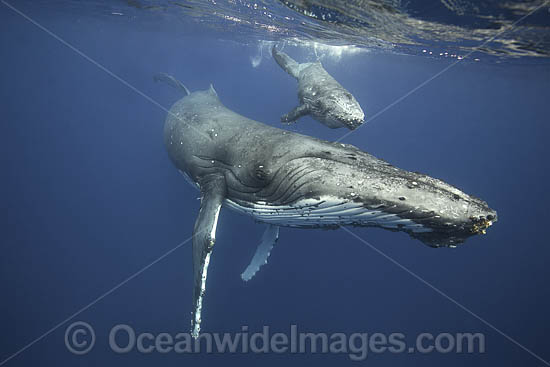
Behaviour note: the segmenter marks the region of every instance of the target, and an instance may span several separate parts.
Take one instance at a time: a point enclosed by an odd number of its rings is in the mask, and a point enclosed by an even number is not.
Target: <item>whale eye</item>
[[[255,177],[260,180],[266,180],[268,175],[263,166],[259,166],[255,171]]]

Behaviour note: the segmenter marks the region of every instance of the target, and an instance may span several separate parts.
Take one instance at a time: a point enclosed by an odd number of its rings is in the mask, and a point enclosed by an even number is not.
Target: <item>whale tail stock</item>
[[[168,74],[164,73],[156,73],[153,78],[155,82],[160,82],[158,81],[164,82],[173,87],[177,89],[182,90],[187,94],[185,95],[189,95],[190,93],[189,89],[181,82],[174,77]]]
[[[275,60],[279,66],[289,74],[295,78],[298,78],[300,69],[299,64],[293,59],[285,53],[277,50],[275,46],[273,46],[272,51],[272,55]]]

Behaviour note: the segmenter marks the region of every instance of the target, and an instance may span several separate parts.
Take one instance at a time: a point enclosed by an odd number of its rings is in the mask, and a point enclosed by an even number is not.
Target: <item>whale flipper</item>
[[[204,176],[200,183],[201,193],[201,205],[199,213],[195,223],[193,234],[193,263],[194,283],[193,306],[191,326],[192,326],[191,332],[193,337],[198,337],[200,331],[201,317],[201,313],[206,284],[207,272],[211,254],[215,240],[215,236],[218,218],[222,203],[226,195],[226,184],[224,176],[219,174],[211,174],[213,175]]]
[[[153,76],[153,78],[155,82],[159,82],[160,81],[164,82],[177,89],[181,89],[182,90],[189,96],[190,92],[188,88],[181,82],[174,77],[168,74],[164,73],[159,73]]]
[[[300,70],[300,64],[293,59],[285,53],[277,50],[275,46],[273,46],[272,51],[272,55],[275,60],[280,67],[293,77],[298,78]]]
[[[214,88],[213,84],[211,83],[209,87],[209,91],[208,89],[209,93],[210,93],[216,96],[217,98],[218,96],[218,95],[215,89]]]
[[[241,275],[242,281],[247,281],[251,279],[257,272],[261,266],[265,265],[272,249],[278,239],[279,233],[279,226],[268,224],[266,229],[263,234],[261,242],[257,248],[255,253],[250,263],[245,270]]]
[[[298,106],[292,110],[287,114],[283,115],[281,118],[281,122],[286,123],[290,123],[294,122],[300,118],[310,113],[310,109],[308,105],[303,104],[303,105]]]

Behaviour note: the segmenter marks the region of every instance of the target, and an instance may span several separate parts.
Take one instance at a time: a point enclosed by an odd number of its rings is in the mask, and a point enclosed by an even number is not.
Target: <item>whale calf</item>
[[[300,105],[281,117],[281,121],[285,123],[294,122],[302,116],[309,115],[330,128],[346,127],[352,130],[360,126],[364,121],[364,113],[356,99],[325,70],[320,62],[310,63],[298,63],[282,51],[277,50],[275,45],[272,49],[272,55],[279,66],[298,81],[298,94]]]
[[[316,228],[336,229],[341,226],[379,227],[395,231],[403,231],[430,246],[436,247],[455,246],[471,236],[484,232],[497,218],[497,214],[483,201],[467,194],[440,180],[421,174],[402,170],[351,145],[329,142],[277,128],[249,119],[225,107],[211,85],[208,90],[192,92],[180,99],[171,108],[164,124],[164,142],[170,158],[175,165],[201,193],[201,202],[193,233],[193,261],[194,283],[192,325],[192,336],[199,335],[208,267],[215,240],[218,219],[222,205],[253,218],[258,222],[265,223],[267,228],[250,265],[242,274],[243,280],[249,280],[266,260],[279,236],[279,227]],[[169,78],[160,78],[175,86],[183,85]]]

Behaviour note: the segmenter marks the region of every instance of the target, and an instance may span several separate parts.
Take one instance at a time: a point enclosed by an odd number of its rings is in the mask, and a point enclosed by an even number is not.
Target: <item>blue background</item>
[[[1,111],[0,154],[2,160],[0,288],[0,362],[189,237],[199,208],[198,194],[173,167],[162,144],[162,129],[165,112],[6,7],[0,5],[0,91]],[[550,304],[548,227],[550,222],[548,186],[550,69],[545,65],[513,63],[492,64],[481,61],[460,63],[344,140],[397,166],[435,176],[487,201],[499,213],[499,221],[483,236],[472,238],[458,249],[431,249],[404,234],[372,229],[351,229],[358,235],[544,359],[550,359],[547,336]],[[370,354],[366,362],[381,365],[540,365],[540,361],[344,231],[283,229],[268,264],[247,284],[239,276],[251,257],[264,229],[248,218],[223,209],[209,273],[203,332],[238,332],[244,324],[253,332],[268,324],[273,332],[288,331],[291,324],[310,332],[401,332],[411,340],[421,332],[482,332],[486,334],[486,354]],[[22,9],[34,19],[167,108],[180,97],[176,91],[151,79],[159,71],[175,75],[192,90],[205,89],[212,81],[224,105],[250,118],[313,136],[336,141],[346,130],[329,130],[308,117],[291,127],[280,126],[279,117],[297,104],[296,82],[267,57],[254,69],[249,59],[257,53],[256,41],[246,45],[191,31],[185,34],[138,28],[96,17],[72,17],[31,7]],[[188,332],[192,285],[190,242],[154,265],[5,364],[9,366],[46,365],[253,365],[354,364],[347,355],[235,354],[188,355],[131,352],[120,356],[109,349],[107,335],[114,324],[127,323],[138,332]],[[325,68],[355,95],[369,117],[450,64],[452,60],[379,53],[365,53],[324,60]],[[84,357],[68,353],[63,341],[66,326],[78,319],[94,326],[97,337],[95,349]],[[299,61],[311,56],[308,52],[288,49]]]

